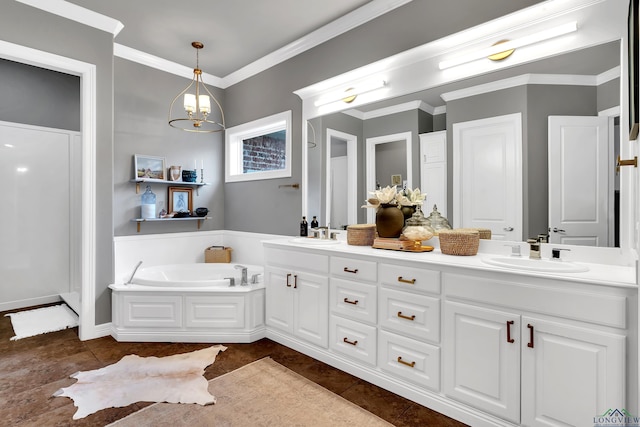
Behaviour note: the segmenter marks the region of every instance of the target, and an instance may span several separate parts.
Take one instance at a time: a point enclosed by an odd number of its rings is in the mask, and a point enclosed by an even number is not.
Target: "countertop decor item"
[[[477,230],[465,229],[442,229],[439,231],[440,249],[443,254],[451,255],[472,256],[477,254],[479,243],[479,233]]]
[[[379,237],[390,238],[396,238],[401,235],[404,224],[404,216],[402,212],[396,204],[382,203],[378,208],[376,212],[376,227]]]
[[[433,229],[429,225],[421,210],[420,205],[417,205],[416,209],[412,216],[405,221],[405,227],[402,232],[402,235],[405,239],[413,241],[415,246],[420,247],[423,241],[431,239],[434,235]]]
[[[364,246],[371,246],[374,242],[376,231],[376,224],[355,224],[353,225],[347,225],[347,242],[349,245]]]
[[[447,229],[452,229],[447,219],[441,215],[437,208],[434,204],[431,214],[426,218],[430,226],[434,231],[434,235],[438,235],[440,230]]]

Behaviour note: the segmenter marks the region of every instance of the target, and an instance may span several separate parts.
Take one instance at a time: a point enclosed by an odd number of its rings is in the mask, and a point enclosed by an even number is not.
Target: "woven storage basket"
[[[491,240],[492,232],[491,234],[491,229],[485,228],[459,228],[455,230],[470,231],[478,231],[479,235],[479,239],[484,239]]]
[[[456,229],[450,230],[440,230],[439,234],[440,246],[442,254],[467,256],[476,255],[479,247],[479,233],[477,230],[465,229]]]
[[[356,224],[347,226],[347,242],[349,245],[366,246],[372,246],[375,238],[376,230],[376,224]]]

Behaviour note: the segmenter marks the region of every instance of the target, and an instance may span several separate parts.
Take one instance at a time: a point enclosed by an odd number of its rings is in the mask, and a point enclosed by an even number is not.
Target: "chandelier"
[[[191,44],[196,50],[196,67],[193,71],[193,78],[190,84],[174,98],[170,106],[168,120],[170,126],[189,132],[202,133],[211,133],[221,131],[225,129],[224,113],[220,104],[207,88],[202,80],[202,71],[199,67],[199,50],[204,47],[203,43],[195,41]],[[211,115],[211,99],[217,106],[220,112],[220,118],[217,122]],[[176,104],[174,112],[174,103],[183,96],[183,109],[179,108],[180,103]]]

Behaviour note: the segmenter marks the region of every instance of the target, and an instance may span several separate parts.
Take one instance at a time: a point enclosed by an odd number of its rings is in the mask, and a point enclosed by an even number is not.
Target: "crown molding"
[[[16,0],[16,1],[33,7],[80,23],[113,34],[114,38],[125,27],[120,21],[63,0]]]
[[[116,43],[114,43],[114,56],[137,63],[182,77],[192,79],[194,75],[193,68],[187,67],[141,51]],[[202,74],[203,82],[210,85],[221,88],[223,83],[219,77],[203,72]]]
[[[621,67],[617,66],[598,75],[596,78],[597,85],[600,85],[616,79],[621,77]]]
[[[279,49],[257,60],[222,78],[210,74],[206,74],[209,84],[224,89],[302,53],[365,23],[408,3],[413,0],[373,0],[363,6],[339,18]],[[59,16],[111,33],[115,36],[125,27],[122,23],[114,19],[68,2],[63,0],[15,0]],[[193,78],[193,69],[123,45],[114,43],[114,55],[124,59],[184,77]],[[189,69],[188,75],[184,73],[185,68]]]
[[[444,114],[446,111],[446,106],[434,107],[420,100],[415,100],[378,109],[365,112],[355,109],[344,110],[343,113],[361,120],[366,120],[389,115],[414,110],[420,110],[432,115]]]
[[[287,60],[325,42],[408,3],[413,0],[374,0],[361,7],[304,36],[297,40],[255,61],[222,78],[224,87],[230,86]]]

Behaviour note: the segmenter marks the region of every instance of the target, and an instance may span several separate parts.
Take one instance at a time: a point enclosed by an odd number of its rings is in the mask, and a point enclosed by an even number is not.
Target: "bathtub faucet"
[[[132,284],[132,281],[138,269],[142,263],[143,262],[141,259],[135,267],[129,279],[125,284]]]
[[[248,271],[247,267],[240,265],[235,265],[234,269],[240,269],[241,271],[241,286],[246,286],[248,285],[247,272]]]

